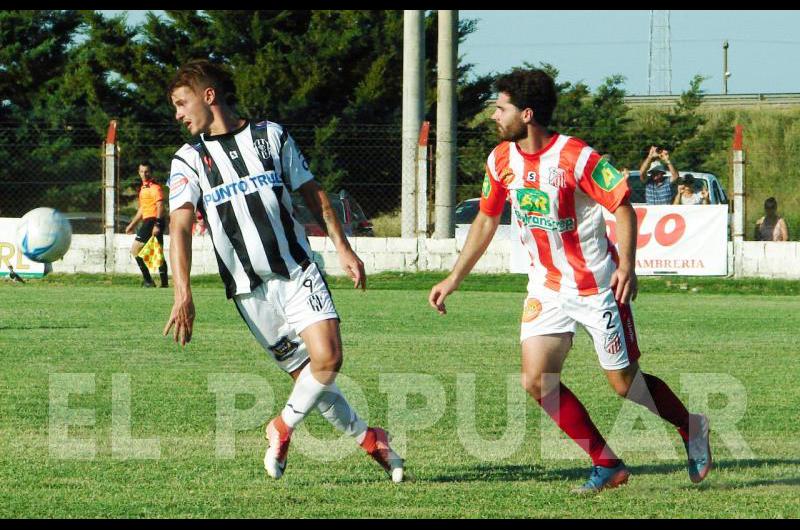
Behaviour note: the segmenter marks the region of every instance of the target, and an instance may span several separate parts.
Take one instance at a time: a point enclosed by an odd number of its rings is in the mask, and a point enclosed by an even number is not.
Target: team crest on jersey
[[[488,173],[486,173],[485,176],[482,187],[482,194],[483,198],[488,199],[489,196],[491,192],[491,184],[490,177]]]
[[[601,159],[596,166],[591,176],[595,183],[602,189],[609,192],[616,188],[624,179],[621,173],[615,168],[605,159]]]
[[[531,322],[537,318],[541,314],[542,306],[540,301],[534,298],[528,298],[525,303],[522,315],[522,322],[525,323]]]
[[[534,183],[537,181],[537,173],[534,171],[528,171],[525,177],[525,181],[527,182]]]
[[[515,175],[510,167],[506,167],[499,173],[499,178],[506,186],[510,185],[512,181],[516,178]]]
[[[270,157],[269,150],[269,145],[267,139],[256,139],[254,142],[254,146],[258,152],[261,159],[266,160]]]
[[[610,335],[606,338],[604,347],[607,353],[613,355],[619,354],[622,350],[622,342],[619,333],[615,333]]]
[[[555,187],[561,188],[566,187],[566,171],[561,168],[550,168],[549,173],[547,179],[548,184]]]
[[[548,194],[537,189],[527,188],[516,190],[517,196],[517,201],[520,209],[528,214],[535,213],[546,215],[550,213],[550,199]]]

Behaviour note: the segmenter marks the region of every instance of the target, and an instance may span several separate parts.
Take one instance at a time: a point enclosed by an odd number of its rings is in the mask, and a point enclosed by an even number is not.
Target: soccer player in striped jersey
[[[267,424],[264,466],[270,476],[280,479],[285,469],[292,430],[316,407],[333,426],[353,437],[396,483],[403,480],[403,460],[391,449],[386,431],[368,426],[357,415],[334,382],[343,360],[338,316],[324,278],[314,262],[303,226],[294,217],[290,192],[297,190],[335,245],[342,269],[354,280],[354,287],[366,288],[365,267],[351,247],[324,191],[315,181],[308,164],[285,128],[271,121],[253,121],[238,117],[233,108],[235,93],[230,75],[224,68],[205,60],[194,60],[177,70],[168,90],[177,118],[196,139],[180,148],[173,158],[170,177],[170,258],[173,274],[175,301],[164,332],[165,336],[174,325],[174,339],[184,345],[191,340],[195,311],[190,284],[191,234],[196,209],[201,212],[212,240],[221,277],[228,297],[234,300],[236,308],[254,336],[274,361],[296,381],[283,411]]]
[[[624,177],[604,158],[582,141],[547,129],[558,99],[553,79],[542,70],[517,68],[495,80],[498,96],[493,117],[502,141],[489,155],[478,216],[472,224],[463,249],[450,275],[430,290],[429,303],[442,314],[446,314],[445,298],[455,291],[489,245],[496,230],[505,201],[510,201],[520,241],[531,257],[528,290],[521,317],[522,385],[564,431],[588,453],[594,463],[588,481],[576,490],[580,493],[595,492],[626,483],[630,474],[624,463],[607,445],[578,398],[561,382],[560,374],[579,322],[589,333],[609,383],[619,395],[644,406],[675,426],[686,444],[690,480],[702,482],[711,467],[707,417],[689,413],[679,399],[662,380],[639,369],[640,357],[630,303],[637,295],[637,280],[634,270],[638,220],[629,200],[630,190]],[[619,253],[608,239],[601,207],[615,214]]]

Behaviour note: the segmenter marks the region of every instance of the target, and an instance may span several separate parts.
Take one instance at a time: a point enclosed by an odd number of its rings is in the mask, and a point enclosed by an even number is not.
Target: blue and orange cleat
[[[580,487],[573,490],[574,493],[583,494],[596,493],[606,489],[612,489],[627,483],[630,473],[623,462],[622,461],[615,467],[606,467],[597,465],[593,466],[590,476],[587,482]]]
[[[709,428],[709,420],[704,414],[692,415],[696,426],[696,431],[690,430],[690,433],[695,434],[689,441],[684,443],[687,452],[688,462],[688,471],[690,479],[693,483],[699,483],[705,479],[712,467],[712,458],[710,449]]]

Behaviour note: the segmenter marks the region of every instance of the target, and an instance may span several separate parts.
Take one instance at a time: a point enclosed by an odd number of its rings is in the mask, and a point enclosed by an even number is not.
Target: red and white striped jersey
[[[486,215],[495,216],[501,213],[506,199],[511,202],[514,222],[518,227],[520,240],[531,256],[530,278],[535,283],[566,294],[591,295],[607,290],[618,262],[616,250],[608,238],[601,206],[612,212],[630,196],[630,189],[626,180],[611,164],[583,141],[569,136],[554,134],[549,144],[540,151],[532,154],[523,152],[514,142],[504,142],[498,145],[488,157],[480,207]]]

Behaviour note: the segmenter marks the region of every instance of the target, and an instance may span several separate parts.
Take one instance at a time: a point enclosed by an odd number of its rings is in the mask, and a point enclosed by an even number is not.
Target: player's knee
[[[541,399],[543,387],[541,374],[531,374],[523,372],[521,375],[521,385],[530,396],[537,400]]]
[[[617,395],[624,398],[628,396],[631,386],[630,382],[622,378],[611,380],[609,382]]]

